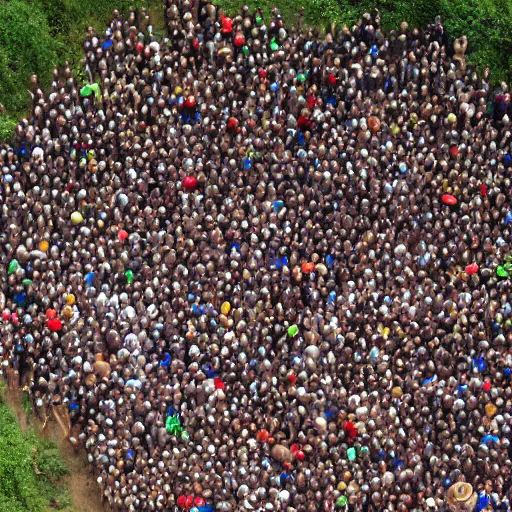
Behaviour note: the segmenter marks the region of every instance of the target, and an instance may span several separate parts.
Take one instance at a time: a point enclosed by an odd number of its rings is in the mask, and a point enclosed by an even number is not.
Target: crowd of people
[[[89,32],[84,43],[86,82],[79,83],[69,68],[56,73],[46,92],[33,77],[31,117],[20,121],[12,145],[1,147],[1,355],[3,372],[30,390],[36,412],[43,420],[55,414],[76,446],[84,446],[105,500],[113,511],[360,511],[510,510],[512,455],[512,356],[511,145],[510,96],[506,84],[493,91],[487,77],[466,64],[466,39],[450,40],[439,19],[422,31],[403,26],[386,36],[381,31],[378,11],[351,27],[334,28],[327,35],[303,26],[300,11],[295,25],[286,26],[276,9],[270,19],[245,7],[233,18],[211,3],[164,2],[167,37],[157,38],[144,9],[123,18],[117,11],[104,34]]]

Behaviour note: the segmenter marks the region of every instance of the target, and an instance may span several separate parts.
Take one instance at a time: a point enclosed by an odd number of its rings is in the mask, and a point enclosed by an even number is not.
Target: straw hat
[[[474,493],[472,485],[464,482],[457,482],[448,489],[447,500],[451,510],[456,511],[473,511],[476,505],[478,497],[476,493]]]

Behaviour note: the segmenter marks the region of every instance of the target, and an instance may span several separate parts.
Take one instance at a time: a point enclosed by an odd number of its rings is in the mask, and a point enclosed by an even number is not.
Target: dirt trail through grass
[[[109,507],[101,502],[100,490],[86,457],[84,450],[76,451],[64,435],[56,420],[49,420],[44,431],[40,422],[33,416],[28,416],[22,405],[23,399],[23,394],[21,390],[6,389],[4,395],[7,403],[15,415],[22,430],[26,431],[30,424],[34,426],[41,436],[53,442],[59,447],[64,461],[69,469],[69,487],[72,498],[73,512],[109,512]]]

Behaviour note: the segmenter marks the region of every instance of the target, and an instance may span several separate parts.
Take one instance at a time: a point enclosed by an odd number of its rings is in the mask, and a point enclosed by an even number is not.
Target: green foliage
[[[512,81],[512,36],[510,29],[512,18],[512,2],[508,0],[438,0],[444,23],[448,31],[455,36],[467,35],[469,40],[469,59],[480,68],[489,67],[493,81],[499,81],[503,80]]]
[[[17,122],[16,117],[7,115],[0,115],[0,142],[3,142],[10,138],[16,126]]]
[[[29,96],[27,90],[30,85],[30,75],[37,74],[43,86],[47,86],[51,80],[53,68],[63,66],[67,60],[76,73],[80,73],[80,60],[82,56],[82,44],[87,27],[91,25],[102,32],[114,8],[126,13],[132,7],[140,7],[146,4],[146,0],[89,0],[85,2],[78,0],[0,0],[1,7],[0,20],[0,101],[8,111],[0,116],[0,141],[5,140],[12,132],[20,115],[25,112],[29,104]]]
[[[115,8],[124,14],[132,7],[136,8],[145,5],[145,0],[88,0],[88,2],[81,2],[77,0],[33,0],[47,15],[47,20],[51,35],[58,44],[58,64],[63,65],[66,61],[70,62],[74,69],[78,68],[79,62],[82,57],[82,44],[87,28],[92,25],[99,33],[103,31]]]
[[[32,404],[28,392],[24,392],[22,398],[22,407],[25,413],[28,415],[32,413]]]
[[[60,480],[64,475],[68,474],[69,470],[61,458],[59,450],[56,445],[47,441],[41,441],[39,445],[35,461],[38,468],[41,472],[48,476],[51,481],[56,482]]]
[[[33,432],[26,433],[22,432],[13,413],[4,403],[0,402],[0,511],[5,512],[46,512],[51,504],[60,503],[60,507],[69,505],[69,497],[64,489],[58,482],[60,478],[68,472],[55,446],[41,439]]]
[[[45,81],[50,80],[52,67],[57,64],[57,49],[58,43],[50,36],[48,23],[44,13],[35,6],[21,0],[3,2],[0,18],[0,97],[7,110],[11,112],[19,111],[26,106],[28,79],[31,74],[36,73]]]

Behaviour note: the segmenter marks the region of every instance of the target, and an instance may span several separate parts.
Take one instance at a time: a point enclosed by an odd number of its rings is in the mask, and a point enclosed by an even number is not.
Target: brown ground
[[[32,417],[28,417],[22,406],[22,391],[18,389],[6,389],[5,396],[8,404],[16,416],[22,430],[26,431],[29,425],[33,425],[43,437],[55,443],[60,448],[64,461],[68,467],[70,472],[68,485],[72,498],[74,512],[108,512],[109,508],[101,503],[100,491],[83,449],[76,451],[64,434],[56,421],[51,418],[43,431],[41,422]]]

